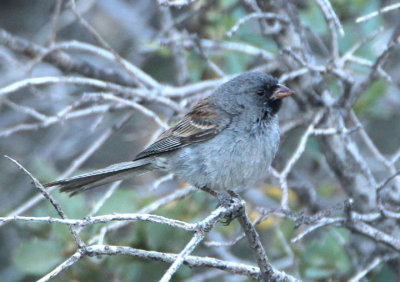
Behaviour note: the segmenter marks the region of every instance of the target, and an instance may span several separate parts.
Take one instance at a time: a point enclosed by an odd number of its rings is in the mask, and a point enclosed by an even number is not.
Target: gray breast
[[[165,158],[159,158],[160,165],[163,165],[167,171],[173,172],[181,179],[197,187],[207,187],[216,191],[235,190],[241,190],[252,186],[266,177],[270,165],[277,151],[279,143],[279,133],[278,118],[274,117],[267,123],[263,122],[253,125],[252,129],[235,126],[235,128],[229,127],[213,138],[205,142],[191,145],[171,153]]]

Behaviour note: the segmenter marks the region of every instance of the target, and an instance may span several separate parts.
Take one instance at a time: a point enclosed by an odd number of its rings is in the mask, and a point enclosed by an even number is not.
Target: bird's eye
[[[263,96],[265,94],[265,90],[264,89],[261,89],[257,90],[257,95],[259,96]]]

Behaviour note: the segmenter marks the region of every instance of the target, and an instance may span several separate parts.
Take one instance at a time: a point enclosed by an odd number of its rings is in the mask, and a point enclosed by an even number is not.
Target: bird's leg
[[[221,206],[224,207],[228,207],[233,203],[232,196],[229,191],[227,192],[217,192],[205,186],[199,188],[201,189],[201,190],[208,193],[209,194],[214,197],[217,198],[218,202],[217,208]]]
[[[201,190],[208,193],[212,196],[218,198],[218,193],[215,191],[205,186],[199,188],[201,189]]]
[[[224,207],[228,207],[234,203],[236,201],[242,201],[242,200],[238,193],[237,193],[232,190],[227,190],[227,192],[223,192],[218,194],[219,205]],[[241,214],[241,209],[236,209],[231,212],[225,215],[221,221],[222,224],[226,226],[230,224],[233,220]]]
[[[227,190],[227,193],[233,198],[235,198],[239,200],[242,200],[239,194],[236,192],[232,190]]]
[[[204,186],[200,188],[202,191],[206,192],[214,197],[218,199],[218,205],[217,207],[221,206],[227,208],[231,206],[235,201],[240,201],[242,200],[238,193],[234,192],[233,190],[229,190],[222,192],[217,192],[205,186]],[[234,219],[240,215],[241,211],[240,210],[236,210],[232,212],[228,214],[227,214],[222,218],[221,223],[226,226],[230,224]]]

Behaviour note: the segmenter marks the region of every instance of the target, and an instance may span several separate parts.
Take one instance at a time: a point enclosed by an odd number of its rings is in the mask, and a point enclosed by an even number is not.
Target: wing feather
[[[148,147],[136,156],[135,160],[162,153],[172,151],[191,144],[205,141],[212,138],[229,125],[231,121],[224,112],[219,109],[214,105],[210,103],[208,99],[203,99],[179,122],[174,126],[162,133],[155,142]]]

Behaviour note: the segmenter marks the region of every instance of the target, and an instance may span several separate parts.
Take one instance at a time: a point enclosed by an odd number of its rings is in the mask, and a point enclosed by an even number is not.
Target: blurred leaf
[[[236,4],[237,2],[237,0],[221,0],[221,3],[220,4],[222,8],[226,9]]]
[[[88,208],[86,203],[84,194],[79,194],[71,198],[65,193],[61,193],[58,192],[51,194],[60,205],[62,209],[68,218],[74,219],[78,219],[86,216],[88,212]],[[52,224],[51,229],[56,235],[58,240],[64,242],[70,242],[73,240],[70,232],[67,225],[61,224]],[[47,203],[46,206],[46,215],[58,218],[60,217],[51,204]]]
[[[117,277],[123,281],[138,281],[134,279],[136,279],[140,276],[143,269],[143,264],[136,260],[128,257],[120,256],[114,256],[106,260],[106,265],[109,272],[114,274]],[[155,271],[156,273],[159,271]]]
[[[55,179],[59,174],[55,168],[51,163],[47,162],[40,158],[35,157],[37,158],[34,158],[34,162],[33,167],[34,167],[34,171],[32,171],[33,175],[43,183],[45,183],[50,182],[50,181]]]
[[[52,230],[51,234],[54,234],[57,238],[58,240],[63,242],[68,243],[72,242],[73,240],[72,234],[71,234],[67,225],[61,224],[52,224],[51,226],[51,230]]]
[[[16,253],[14,257],[14,262],[17,267],[22,271],[27,274],[38,275],[42,275],[48,272],[57,265],[63,261],[63,257],[61,255],[62,244],[52,241],[47,241],[34,239],[23,243],[20,248]]]
[[[245,15],[245,11],[240,7],[236,8],[233,13],[227,13],[225,9],[221,7],[217,7],[214,9],[209,11],[206,15],[207,20],[210,24],[205,28],[208,37],[212,38],[216,38],[220,39],[225,37],[225,33],[235,24],[238,19]]]
[[[280,229],[281,231],[284,235],[287,240],[288,240],[293,237],[295,233],[294,226],[294,222],[290,220],[286,219],[280,219]]]
[[[172,252],[180,252],[189,241],[193,234],[188,232],[169,227],[164,225],[152,223],[149,223],[145,225],[147,237],[146,238],[147,243],[147,247],[152,250]]]
[[[306,269],[305,273],[304,273],[307,278],[312,279],[321,279],[326,278],[332,276],[335,272],[335,270],[333,269],[328,269],[309,267],[311,268]]]
[[[396,277],[396,274],[385,264],[377,271],[370,276],[372,276],[370,281],[373,282],[379,282],[383,281],[388,282],[393,282],[398,281],[398,277]]]
[[[350,1],[346,0],[333,0],[329,1],[331,2],[333,8],[341,20],[342,19],[349,15],[350,13],[352,17],[356,16],[352,14],[359,13],[363,13],[365,9],[366,4],[367,4],[374,1],[366,0],[354,0]],[[350,19],[353,20],[355,19]]]
[[[336,192],[335,186],[332,185],[332,183],[325,183],[321,185],[320,185],[316,192],[318,196],[330,196],[334,195],[337,191]]]
[[[324,232],[320,237],[316,236],[311,240],[309,241],[304,250],[303,257],[305,266],[304,269],[304,276],[309,279],[316,279],[327,278],[334,274],[337,276],[343,275],[350,270],[350,264],[346,254],[341,245],[340,245],[332,234]]]
[[[257,228],[264,229],[269,229],[273,226],[274,222],[275,219],[273,217],[269,217],[269,218],[263,221],[259,224],[258,223]],[[253,210],[249,215],[250,220],[253,222],[260,214],[257,210]]]
[[[131,189],[117,189],[113,194],[105,203],[102,207],[97,214],[102,215],[102,214],[121,213],[127,213],[135,211],[137,206],[136,204],[137,198],[135,191]]]
[[[327,81],[327,85],[330,91],[331,92],[333,97],[338,97],[339,92],[338,81],[336,78],[327,77],[329,78],[325,81]]]
[[[354,111],[358,114],[365,114],[369,113],[371,109],[370,109],[381,96],[384,95],[386,88],[386,83],[382,81],[375,81],[361,96],[358,100],[354,106]]]
[[[188,52],[187,60],[187,64],[189,72],[189,75],[192,81],[197,81],[201,80],[202,75],[206,67],[203,59],[201,59],[198,55],[193,52],[195,51],[190,51],[192,52]]]
[[[326,35],[327,33],[327,26],[322,14],[318,7],[315,3],[311,2],[307,9],[299,11],[299,14],[301,22],[311,27],[314,32],[319,35]]]
[[[89,211],[89,209],[86,202],[85,201],[85,194],[78,194],[73,197],[69,197],[69,195],[65,193],[60,193],[56,192],[53,196],[62,207],[63,210],[69,218],[77,219],[86,216]],[[50,209],[54,212],[55,212],[54,207],[50,206]]]
[[[270,197],[275,199],[280,200],[282,193],[282,191],[280,187],[272,185],[268,185],[268,184],[266,185],[260,185],[260,187],[259,187],[264,193]],[[296,195],[290,188],[289,190],[289,201],[293,201],[296,199]]]
[[[359,25],[363,29],[364,33],[364,34],[368,34],[372,31],[376,30],[383,26],[382,22],[382,18],[379,16],[371,19]],[[357,17],[361,16],[374,12],[380,8],[380,4],[379,1],[365,1],[362,6],[362,7],[358,12]]]
[[[167,57],[165,52],[161,52],[161,55],[158,53],[153,56],[148,58],[142,68],[143,70],[149,74],[154,78],[161,82],[170,82],[174,80],[174,65],[170,56]]]
[[[242,55],[235,54],[231,52],[226,56],[226,60],[227,70],[228,68],[231,73],[240,73],[246,71],[246,65],[247,67],[246,61],[246,57]]]

